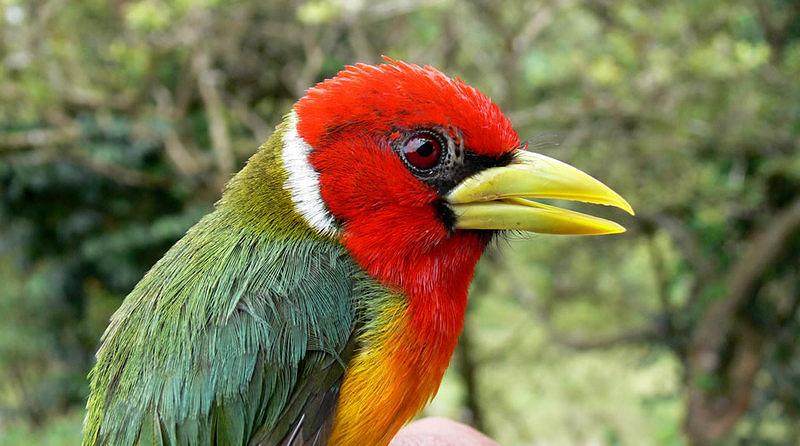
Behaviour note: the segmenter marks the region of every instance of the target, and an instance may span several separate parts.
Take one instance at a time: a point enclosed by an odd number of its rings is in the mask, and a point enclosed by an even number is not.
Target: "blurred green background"
[[[431,64],[482,89],[500,104],[531,147],[591,172],[628,198],[638,212],[636,219],[607,212],[630,229],[623,236],[590,238],[516,237],[488,253],[478,269],[463,339],[441,390],[425,414],[441,414],[473,424],[506,445],[800,445],[800,105],[800,2],[786,0],[718,1],[574,0],[440,1],[0,0],[0,445],[77,445],[87,389],[85,376],[109,316],[141,276],[216,200],[225,181],[238,169],[305,89],[353,62],[379,62],[381,54],[421,64]]]

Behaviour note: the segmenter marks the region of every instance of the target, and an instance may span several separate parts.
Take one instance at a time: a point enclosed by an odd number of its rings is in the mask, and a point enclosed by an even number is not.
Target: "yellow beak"
[[[624,232],[625,228],[615,222],[577,212],[535,202],[531,199],[554,199],[576,201],[613,206],[621,209],[633,215],[634,211],[628,202],[607,186],[582,171],[555,159],[536,153],[519,150],[514,161],[507,166],[488,169],[464,180],[450,192],[446,198],[456,217],[456,229],[519,230],[551,234],[592,235],[612,234]]]

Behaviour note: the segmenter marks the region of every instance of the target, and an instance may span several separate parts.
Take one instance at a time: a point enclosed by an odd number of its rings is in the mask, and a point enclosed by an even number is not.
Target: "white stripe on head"
[[[320,191],[319,174],[310,164],[308,156],[313,149],[299,134],[297,130],[297,123],[298,119],[296,114],[293,110],[289,116],[289,125],[283,137],[282,159],[284,168],[287,173],[287,179],[283,187],[289,191],[297,211],[311,227],[323,234],[332,235],[337,231],[336,224],[332,215],[323,202]]]

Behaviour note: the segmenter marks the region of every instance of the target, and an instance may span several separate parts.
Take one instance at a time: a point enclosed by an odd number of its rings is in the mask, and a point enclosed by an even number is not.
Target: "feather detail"
[[[97,363],[90,375],[91,390],[84,427],[83,445],[219,444],[246,444],[258,430],[276,435],[275,445],[295,426],[299,415],[319,426],[321,433],[329,432],[336,396],[347,363],[351,357],[357,307],[373,284],[341,245],[317,232],[293,209],[290,193],[282,188],[287,176],[280,163],[281,138],[285,123],[229,184],[216,210],[202,219],[145,275],[112,318],[97,355]],[[309,406],[315,413],[302,412]]]
[[[294,204],[299,214],[303,216],[311,227],[323,234],[332,235],[336,233],[336,225],[333,217],[326,207],[320,194],[319,175],[309,162],[308,157],[313,148],[300,136],[297,130],[297,123],[298,119],[296,114],[293,110],[288,116],[288,125],[283,137],[282,161],[287,173],[287,177],[284,187],[290,191]]]

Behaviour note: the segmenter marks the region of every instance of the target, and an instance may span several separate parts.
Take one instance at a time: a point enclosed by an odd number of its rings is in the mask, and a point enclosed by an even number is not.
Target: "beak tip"
[[[624,199],[622,199],[622,201],[624,204],[625,205],[621,208],[625,211],[630,215],[633,216],[635,216],[635,212],[632,206]]]
[[[629,215],[634,216],[636,215],[634,209],[626,201],[626,205],[628,205],[622,209],[627,212]]]
[[[633,208],[628,201],[614,191],[609,189],[611,195],[612,193],[616,198],[615,202],[609,204],[618,208],[624,211],[630,215],[635,217],[635,212]]]
[[[613,235],[625,233],[627,230],[626,228],[614,222],[609,222],[614,224],[613,225],[613,226],[606,231],[604,235]]]

